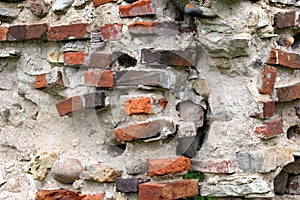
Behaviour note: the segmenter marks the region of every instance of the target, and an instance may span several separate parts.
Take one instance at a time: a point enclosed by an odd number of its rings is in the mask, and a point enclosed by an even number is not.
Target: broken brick
[[[84,75],[85,85],[90,86],[100,87],[103,88],[113,88],[114,86],[114,74],[112,71],[108,70],[104,70],[100,73],[96,73],[91,71],[88,71],[84,72]]]
[[[267,94],[272,95],[274,88],[276,80],[277,74],[277,69],[274,67],[269,66],[267,65],[263,65],[260,71],[260,75],[258,81],[258,89],[260,94]]]
[[[130,5],[120,6],[119,7],[120,16],[123,17],[130,17],[141,16],[152,15],[156,14],[156,8],[154,4],[149,0],[143,0],[134,3]]]
[[[120,40],[122,36],[122,34],[123,24],[119,23],[117,24],[108,24],[100,27],[100,32],[103,40],[106,41]]]
[[[273,48],[270,53],[269,61],[268,62],[269,64],[278,65],[295,69],[300,69],[300,55],[295,53],[290,53],[282,51],[278,49]]]
[[[256,128],[255,133],[259,135],[261,137],[265,139],[269,139],[274,137],[282,133],[283,133],[283,120],[279,117],[274,117],[265,121],[263,126],[257,127]]]

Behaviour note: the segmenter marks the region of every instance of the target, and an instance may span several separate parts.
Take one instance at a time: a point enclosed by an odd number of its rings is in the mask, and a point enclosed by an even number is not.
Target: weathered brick
[[[194,122],[196,127],[202,127],[204,123],[204,111],[203,107],[190,101],[180,102],[176,107],[179,112],[179,114],[181,121],[190,122]]]
[[[100,32],[103,40],[106,41],[120,40],[123,34],[122,35],[123,24],[119,23],[117,24],[108,24],[100,27]]]
[[[135,22],[128,25],[128,29],[131,34],[146,35],[153,34],[157,35],[168,34],[178,34],[180,31],[178,24],[177,24],[174,22]]]
[[[273,48],[270,53],[270,56],[268,62],[269,64],[285,66],[286,67],[297,69],[300,69],[300,55],[295,53],[290,53],[282,51],[278,49]]]
[[[192,196],[198,195],[199,193],[199,183],[198,179],[184,179],[186,180],[182,180],[170,182],[152,183],[154,182],[144,183],[139,185],[139,199],[142,200],[164,200],[177,199]]]
[[[84,107],[82,99],[80,96],[75,96],[70,98],[69,98],[62,101],[56,104],[56,107],[58,112],[60,116],[63,116],[75,111],[83,109]]]
[[[25,39],[46,39],[47,37],[48,26],[45,22],[44,24],[37,24],[27,25],[26,28],[26,34]]]
[[[130,17],[141,16],[152,15],[156,14],[156,8],[154,4],[149,0],[142,0],[129,5],[123,6],[119,6],[119,10],[121,18],[122,17]]]
[[[78,24],[64,25],[60,26],[52,27],[50,27],[48,31],[48,40],[51,41],[71,40],[74,39],[83,39],[88,38],[87,24],[81,23]]]
[[[44,74],[36,76],[35,84],[35,88],[37,89],[41,89],[47,87],[48,85],[46,77],[46,74]]]
[[[272,95],[274,88],[276,80],[277,74],[277,69],[274,67],[269,66],[264,64],[260,70],[260,75],[258,79],[258,89],[260,94],[268,94]]]
[[[126,115],[137,114],[152,114],[158,112],[165,108],[166,104],[166,100],[164,99],[156,99],[148,97],[144,98],[141,98],[131,99],[124,102],[124,111]]]
[[[111,67],[114,63],[113,59],[113,55],[109,53],[94,52],[89,55],[90,56],[89,65],[87,66],[91,67],[100,68],[102,69],[107,68],[111,68]]]
[[[261,99],[259,102],[259,107],[260,107],[263,109],[256,113],[255,112],[255,117],[263,119],[265,119],[273,116],[275,112],[275,101],[271,99]]]
[[[159,64],[173,66],[178,67],[191,66],[195,66],[195,53],[190,51],[183,51],[171,50],[173,51],[165,50],[160,50],[146,49],[142,49],[141,53],[142,55],[142,61],[143,63],[152,64]]]
[[[88,54],[85,52],[65,52],[64,55],[64,64],[67,65],[75,66],[78,65],[85,65],[86,67],[87,63],[87,58]]]
[[[116,188],[117,192],[130,193],[137,193],[138,191],[138,186],[142,181],[142,179],[140,178],[118,178],[116,181]]]
[[[149,176],[154,176],[165,175],[171,173],[175,173],[187,171],[189,170],[191,166],[191,162],[190,159],[183,156],[179,156],[179,157],[163,159],[149,159],[148,164],[149,164],[148,175]]]
[[[265,121],[263,126],[257,127],[256,128],[255,133],[259,136],[265,139],[267,139],[275,137],[280,134],[283,133],[283,120],[279,117],[274,117]]]
[[[8,29],[7,36],[7,40],[12,41],[17,41],[24,40],[26,37],[26,25],[17,25],[13,26],[10,26]]]
[[[229,160],[198,160],[192,159],[191,162],[191,169],[194,171],[198,171],[210,173],[226,174],[230,174],[235,173],[235,166],[233,161]]]
[[[276,88],[276,101],[281,102],[285,102],[295,100],[300,98],[300,82],[292,85],[281,87]]]
[[[83,96],[84,100],[84,107],[86,108],[90,108],[99,109],[105,107],[105,100],[106,96],[105,92],[97,92],[93,93],[86,94]]]
[[[108,70],[104,70],[100,73],[96,73],[91,71],[88,71],[84,72],[84,75],[85,85],[90,86],[109,88],[113,88],[114,86],[114,74],[112,71]]]
[[[287,12],[281,12],[274,15],[274,22],[273,26],[276,28],[285,28],[294,27],[296,24],[296,20],[297,16],[296,11],[291,11]]]
[[[64,86],[64,83],[62,73],[61,71],[55,71],[47,74],[43,74],[36,76],[35,87],[37,89],[43,89],[47,87],[54,86]]]
[[[142,85],[146,86],[159,87],[169,89],[169,80],[168,76],[165,72],[150,70],[152,71],[141,70],[137,71],[137,70],[125,70],[121,71],[117,71],[115,77],[115,85],[118,86],[137,86]]]
[[[6,41],[7,39],[7,37],[8,29],[5,27],[0,26],[0,41]]]
[[[115,2],[118,0],[93,0],[93,5],[96,7],[100,5],[101,5],[108,3]]]
[[[104,200],[104,195],[102,194],[82,194],[79,192],[75,192],[63,189],[58,189],[60,190],[38,190],[35,196],[35,200],[55,200],[59,199],[64,200]]]

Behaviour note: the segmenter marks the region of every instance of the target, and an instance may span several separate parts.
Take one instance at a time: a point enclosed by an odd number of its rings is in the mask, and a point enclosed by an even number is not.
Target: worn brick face
[[[270,119],[265,121],[263,126],[257,127],[256,128],[255,133],[259,136],[266,139],[272,138],[282,133],[283,133],[283,120],[279,117],[273,117],[275,118],[270,118]]]
[[[62,25],[63,26],[50,27],[48,31],[48,40],[51,41],[69,40],[76,39],[82,39],[87,38],[88,34],[87,28],[87,24],[81,23],[80,24]]]
[[[86,58],[88,54],[85,52],[65,52],[64,55],[64,61],[65,65],[87,65],[87,58]]]
[[[26,25],[17,25],[15,26],[11,26],[8,28],[7,39],[10,41],[15,41],[24,40],[26,37]]]
[[[191,169],[195,171],[198,171],[210,173],[226,174],[230,174],[235,173],[235,166],[233,161],[229,160],[198,160],[192,159],[191,162]]]
[[[300,55],[295,53],[290,53],[282,51],[278,49],[273,48],[270,53],[269,61],[268,62],[269,64],[285,66],[286,67],[297,69],[300,69]]]
[[[75,111],[80,110],[84,108],[82,98],[79,96],[75,96],[70,98],[69,98],[62,101],[56,104],[56,107],[58,112],[60,116],[63,116]]]
[[[35,200],[59,200],[57,199],[66,200],[102,200],[104,199],[104,195],[102,194],[82,194],[79,192],[75,192],[63,189],[59,190],[38,190],[35,196]]]
[[[279,13],[275,14],[274,18],[274,22],[273,26],[276,28],[283,28],[294,27],[296,22],[296,11],[288,11],[290,12]]]
[[[267,65],[263,65],[260,71],[261,74],[260,75],[258,82],[258,89],[260,94],[268,94],[272,95],[274,88],[276,80],[277,74],[277,69],[274,67],[269,66]]]
[[[123,6],[119,6],[119,10],[121,18],[122,17],[132,17],[139,16],[152,15],[156,14],[156,8],[154,4],[149,0],[143,0],[134,3],[130,5]]]
[[[89,67],[94,67],[103,69],[106,68],[111,68],[114,62],[113,59],[113,55],[109,53],[108,53],[95,52],[90,54]]]
[[[93,5],[96,7],[100,5],[101,5],[112,2],[116,2],[118,0],[93,0]]]
[[[139,200],[167,200],[183,198],[191,196],[194,196],[199,194],[199,181],[196,179],[184,179],[186,180],[182,180],[170,182],[152,183],[154,182],[144,183],[139,185]]]
[[[108,70],[105,70],[100,73],[96,73],[91,71],[88,71],[84,72],[84,75],[85,85],[90,86],[92,86],[104,88],[113,88],[114,86],[114,74],[112,71]]]
[[[179,156],[179,157],[163,159],[149,159],[148,163],[149,165],[148,176],[156,176],[163,175],[171,173],[176,173],[180,172],[187,171],[190,169],[191,165],[190,159],[182,156]]]
[[[28,39],[46,39],[48,29],[48,25],[46,24],[35,24],[31,25],[27,25],[26,28],[26,34],[25,38]]]
[[[276,88],[276,97],[278,102],[285,102],[295,100],[300,98],[300,83],[297,83],[295,84],[283,87]]]
[[[119,40],[121,39],[122,35],[123,24],[119,23],[117,24],[108,24],[100,27],[100,30],[102,38],[104,41]]]
[[[261,111],[255,114],[255,117],[263,119],[265,119],[273,116],[275,112],[275,101],[272,99],[261,99],[259,103],[261,105],[262,109]]]
[[[0,25],[0,41],[6,41],[7,37],[8,29],[5,27],[1,27]]]

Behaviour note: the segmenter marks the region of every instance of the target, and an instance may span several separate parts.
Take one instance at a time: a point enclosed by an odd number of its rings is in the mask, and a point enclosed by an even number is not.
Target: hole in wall
[[[296,144],[300,146],[300,126],[296,125],[295,126],[291,126],[287,131],[287,137],[288,139],[293,141]]]

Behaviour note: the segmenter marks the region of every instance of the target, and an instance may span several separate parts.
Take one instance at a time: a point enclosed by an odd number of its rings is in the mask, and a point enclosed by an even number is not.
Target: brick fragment
[[[25,39],[46,39],[47,37],[48,26],[45,22],[44,24],[39,24],[27,25],[26,28],[26,34]]]
[[[87,55],[89,55],[85,52],[65,52],[64,55],[64,64],[67,65],[75,66],[78,65],[85,65],[86,67],[87,63]]]
[[[122,35],[123,24],[119,23],[117,24],[108,24],[100,27],[100,32],[103,40],[105,41],[109,41],[120,40],[123,34]]]
[[[81,23],[77,24],[65,25],[60,26],[50,27],[48,31],[48,40],[51,41],[71,40],[74,39],[83,39],[88,38],[87,24]]]
[[[274,117],[265,121],[263,126],[257,127],[256,128],[255,133],[259,136],[265,139],[269,139],[275,137],[280,134],[283,133],[283,120],[279,117]]]
[[[210,173],[226,174],[230,174],[235,173],[235,166],[233,161],[229,160],[193,160],[192,158],[191,163],[191,169],[194,171],[198,171]]]
[[[104,70],[100,73],[96,73],[91,71],[88,71],[84,72],[84,75],[85,85],[89,86],[93,86],[103,88],[113,88],[114,86],[114,74],[112,71],[108,70]]]
[[[58,189],[60,190],[38,190],[35,196],[35,200],[55,200],[59,199],[64,200],[104,200],[104,195],[102,194],[82,194],[79,192],[75,192],[63,189]]]
[[[279,102],[285,102],[295,100],[300,98],[300,82],[292,85],[281,87],[276,88],[276,100]]]
[[[130,5],[123,6],[119,6],[119,10],[121,18],[122,17],[130,17],[141,16],[152,15],[156,14],[156,8],[154,4],[149,0],[143,0],[134,3]]]
[[[124,111],[126,115],[137,114],[152,114],[160,111],[165,108],[166,104],[166,100],[162,98],[163,99],[156,99],[148,97],[144,98],[145,97],[141,98],[131,99],[124,102]]]
[[[16,26],[11,26],[8,28],[7,39],[9,41],[17,41],[24,40],[26,37],[26,25],[14,25]]]
[[[138,186],[142,181],[142,179],[140,178],[118,178],[116,181],[116,188],[117,192],[128,193],[137,193],[138,191]]]
[[[94,52],[89,55],[90,56],[90,60],[88,61],[89,65],[87,66],[92,67],[104,69],[105,68],[110,68],[114,63],[113,59],[113,55],[109,53]]]
[[[107,3],[116,2],[116,0],[93,0],[93,5],[96,7],[100,5],[106,4]]]
[[[55,71],[47,74],[43,74],[36,76],[35,87],[37,89],[43,89],[47,87],[58,86],[64,86],[64,83],[62,73],[61,71]]]
[[[75,111],[83,109],[84,107],[82,99],[80,96],[75,96],[70,98],[69,98],[62,101],[56,104],[56,107],[58,112],[60,116],[63,116]]]
[[[278,49],[273,48],[270,53],[270,56],[268,62],[269,64],[278,65],[295,69],[300,69],[300,55],[295,53],[290,53],[282,51]]]
[[[185,179],[183,180],[182,180],[170,182],[152,183],[154,182],[144,183],[139,185],[139,199],[142,200],[166,200],[183,198],[191,196],[194,196],[199,194],[199,183],[198,179]]]
[[[255,113],[255,117],[262,119],[265,119],[273,116],[275,112],[275,101],[272,99],[261,99],[258,104],[259,104],[259,108],[262,108],[259,112]]]
[[[6,41],[7,39],[7,37],[8,29],[5,27],[0,26],[0,41]]]
[[[172,34],[178,34],[180,31],[179,25],[174,22],[170,22],[166,21],[167,22],[135,22],[128,25],[128,29],[131,34],[142,35],[150,35],[155,34],[153,35]]]
[[[171,50],[173,51],[165,50],[160,50],[146,49],[142,49],[141,53],[142,55],[142,61],[143,63],[152,64],[159,64],[173,66],[178,67],[191,66],[195,66],[195,56],[194,52],[189,51],[185,51]]]
[[[35,84],[35,88],[37,89],[41,89],[47,87],[48,85],[46,78],[46,74],[44,74],[36,76]]]
[[[285,28],[294,27],[296,24],[296,20],[297,16],[296,11],[291,11],[287,12],[281,12],[274,15],[274,22],[273,26],[276,28]]]
[[[87,108],[92,108],[99,109],[105,107],[105,100],[106,96],[105,92],[97,92],[93,93],[86,94],[83,96],[84,100],[84,107]]]
[[[149,176],[154,176],[165,175],[171,173],[176,173],[180,172],[187,171],[190,169],[191,165],[190,159],[183,156],[179,156],[179,157],[163,159],[149,159],[148,164],[149,164],[148,175]]]
[[[260,94],[268,94],[272,95],[274,88],[276,80],[277,73],[277,69],[274,67],[269,66],[264,64],[260,70],[260,75],[258,79],[258,89]]]

